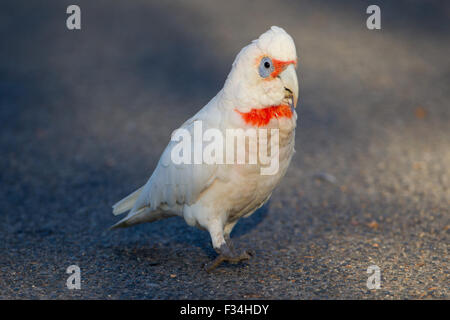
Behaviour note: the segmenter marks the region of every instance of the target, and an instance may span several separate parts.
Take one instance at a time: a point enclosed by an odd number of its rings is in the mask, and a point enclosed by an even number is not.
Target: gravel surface
[[[0,298],[7,299],[143,299],[265,299],[449,299],[450,159],[450,4],[443,1],[378,1],[382,11],[382,30],[370,31],[365,27],[367,1],[275,1],[171,1],[160,4],[155,1],[77,1],[82,11],[82,31],[70,31],[65,28],[66,8],[73,1],[10,1],[2,1],[0,16],[0,117],[2,125],[0,137]],[[269,203],[248,219],[241,219],[232,235],[238,247],[254,249],[257,257],[245,264],[224,265],[211,274],[202,271],[202,264],[214,258],[208,233],[189,227],[179,217],[113,232],[106,229],[118,219],[111,214],[111,205],[147,181],[174,129],[198,110],[221,88],[238,50],[273,25],[283,26],[294,38],[299,56],[300,104],[295,156],[284,180],[274,193]],[[73,263],[81,267],[82,290],[67,290],[65,269]],[[381,290],[366,288],[368,266],[380,266]]]

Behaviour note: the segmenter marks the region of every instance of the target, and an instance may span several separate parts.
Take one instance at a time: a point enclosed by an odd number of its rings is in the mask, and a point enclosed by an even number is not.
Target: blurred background
[[[376,1],[381,9],[381,30],[366,29],[366,9],[373,1],[126,1],[77,1],[3,1],[0,5],[0,180],[0,298],[114,298],[170,299],[175,298],[364,299],[449,298],[450,154],[450,3],[445,1]],[[111,205],[146,182],[170,138],[170,133],[209,101],[221,89],[237,52],[273,25],[283,27],[295,40],[299,58],[298,72],[300,87],[295,155],[285,179],[275,191],[269,203],[250,218],[241,220],[232,235],[237,246],[254,248],[257,256],[247,264],[223,266],[208,275],[200,267],[215,256],[208,233],[189,227],[179,218],[112,232],[106,230],[118,219],[111,214]],[[81,267],[82,290],[67,290],[65,269],[73,263]],[[74,3],[81,7],[81,30],[71,31],[66,28],[66,7]],[[368,290],[366,267],[376,264],[381,268],[382,283],[380,290]]]

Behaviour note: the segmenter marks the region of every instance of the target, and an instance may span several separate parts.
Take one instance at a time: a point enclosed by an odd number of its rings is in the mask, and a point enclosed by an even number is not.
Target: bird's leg
[[[210,272],[219,266],[222,262],[238,263],[238,262],[250,259],[252,255],[249,251],[244,251],[240,254],[237,254],[234,249],[230,248],[229,243],[232,243],[228,232],[225,237],[221,228],[211,228],[210,231],[214,249],[220,255],[211,262],[205,265],[205,271]],[[228,241],[225,241],[227,237]]]
[[[226,224],[224,230],[224,235],[225,241],[229,248],[234,252],[235,252],[235,247],[233,242],[230,237],[231,232],[237,222],[237,219],[236,221]]]
[[[231,239],[229,234],[225,234],[224,239],[225,237],[225,241],[229,248],[232,252],[236,252],[236,251],[233,241]]]
[[[236,253],[236,249],[232,240],[230,237],[231,232],[238,220],[236,220],[236,221],[228,223],[229,224],[225,225],[224,232],[224,237],[227,244],[230,249],[231,250],[235,253]],[[244,254],[246,253],[252,257],[256,255],[255,254],[253,250],[249,249],[245,250],[244,250],[242,254]]]
[[[237,250],[235,246],[234,247],[234,243],[230,237],[230,235],[229,234],[225,234],[224,238],[227,245],[231,252],[235,255],[237,255]],[[254,250],[250,249],[244,249],[240,255],[249,255],[250,257],[254,257],[255,255],[255,254]]]

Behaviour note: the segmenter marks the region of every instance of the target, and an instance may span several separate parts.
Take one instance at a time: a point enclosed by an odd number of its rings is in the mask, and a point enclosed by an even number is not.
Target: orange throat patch
[[[291,118],[293,114],[290,106],[286,105],[280,105],[259,109],[253,109],[249,112],[245,113],[239,111],[235,109],[236,112],[240,114],[245,123],[250,125],[259,127],[267,125],[271,119],[284,117]]]

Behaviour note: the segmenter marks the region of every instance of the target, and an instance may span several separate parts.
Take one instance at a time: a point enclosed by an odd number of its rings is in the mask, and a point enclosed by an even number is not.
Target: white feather
[[[284,176],[294,151],[294,143],[296,120],[296,111],[292,118],[272,119],[267,128],[280,128],[279,170],[275,175],[265,176],[260,174],[260,165],[176,164],[171,160],[171,153],[177,142],[171,141],[164,151],[153,173],[145,185],[113,206],[113,213],[118,214],[130,210],[129,214],[112,228],[125,227],[144,222],[149,222],[175,215],[182,216],[189,225],[196,226],[209,231],[215,248],[219,247],[224,241],[224,230],[229,233],[238,219],[251,214],[268,200],[273,190]],[[239,52],[234,62],[223,89],[204,107],[180,127],[189,131],[193,137],[194,120],[202,121],[203,132],[209,128],[219,129],[224,135],[227,128],[247,128],[251,126],[245,123],[236,111],[247,112],[251,109],[282,104],[284,97],[284,88],[280,81],[261,81],[255,66],[256,59],[262,55],[269,55],[282,60],[296,60],[295,46],[291,37],[281,28],[273,27]]]

